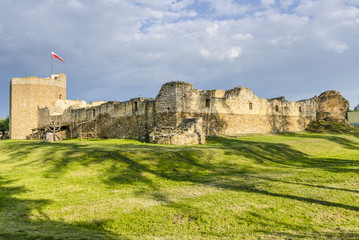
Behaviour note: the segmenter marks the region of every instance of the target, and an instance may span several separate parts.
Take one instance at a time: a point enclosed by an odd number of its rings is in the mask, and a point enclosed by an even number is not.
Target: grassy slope
[[[146,144],[131,140],[107,140],[85,141],[71,140],[50,144],[33,141],[0,141],[0,239],[259,239],[294,239],[298,238],[317,239],[359,239],[359,135],[353,134],[323,134],[311,133],[233,138],[212,138],[207,144],[199,146],[166,146]]]

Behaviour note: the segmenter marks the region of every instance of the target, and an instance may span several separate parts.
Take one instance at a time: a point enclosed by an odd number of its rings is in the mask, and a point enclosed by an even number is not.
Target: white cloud
[[[231,60],[236,58],[240,56],[242,52],[242,49],[239,47],[234,47],[230,49],[227,53],[228,60],[229,59]]]
[[[240,34],[236,34],[232,37],[235,39],[240,40],[249,40],[253,39],[253,35],[248,33],[244,34],[242,34],[238,33]]]
[[[154,9],[161,9],[165,10],[169,8],[169,7],[173,1],[174,0],[150,0],[152,1],[144,0],[126,0],[129,2],[127,3],[139,5],[141,8],[141,6],[148,7]]]
[[[200,0],[200,2],[209,3],[210,3],[212,7],[215,11],[215,15],[228,15],[230,16],[243,14],[247,12],[247,11],[251,9],[250,5],[247,5],[239,4],[232,0],[220,0],[222,1],[214,0]]]
[[[220,47],[214,48],[210,50],[203,47],[201,47],[199,53],[200,56],[204,59],[213,61],[217,61],[221,62],[226,60],[231,61],[232,61],[237,58],[242,54],[242,50],[241,47],[232,47],[229,49],[222,48]]]
[[[328,43],[327,47],[335,53],[338,53],[339,54],[344,52],[349,49],[349,46],[347,44],[343,43],[333,42],[329,42],[331,43]]]
[[[79,8],[83,7],[83,5],[80,1],[76,0],[69,0],[69,1],[68,3],[70,7]]]
[[[266,7],[270,7],[270,6],[275,4],[277,2],[274,0],[261,0],[261,4]]]
[[[298,36],[285,36],[281,37],[275,38],[269,40],[268,43],[275,46],[281,45],[279,46],[288,45],[286,46],[292,45],[297,42],[301,40],[302,39]]]
[[[212,24],[212,26],[210,26],[205,29],[207,33],[211,36],[213,36],[217,34],[219,29],[219,25],[217,23],[213,23],[215,24]]]
[[[124,100],[140,95],[153,97],[163,81],[176,80],[176,73],[180,71],[181,79],[206,88],[226,88],[241,85],[249,87],[264,97],[272,91],[273,97],[286,94],[291,91],[303,94],[309,89],[319,95],[324,85],[318,82],[324,77],[333,84],[324,86],[335,89],[342,86],[333,80],[341,74],[349,80],[340,84],[350,85],[359,73],[355,65],[359,50],[356,33],[359,32],[359,17],[358,2],[342,0],[295,0],[261,1],[266,5],[245,4],[241,1],[225,0],[182,0],[152,0],[116,0],[96,1],[74,0],[52,0],[45,3],[26,1],[4,1],[0,10],[0,50],[3,59],[0,68],[0,79],[8,79],[14,76],[24,76],[31,75],[44,76],[48,75],[48,51],[57,50],[69,62],[65,65],[56,65],[55,70],[67,72],[69,80],[69,98],[91,98],[75,88],[79,86],[90,89],[107,86],[108,94],[103,96],[104,100]],[[284,87],[272,90],[269,86],[274,81]],[[8,86],[6,81],[0,88],[6,90]],[[340,54],[340,59],[332,57],[333,53]],[[211,8],[207,13],[200,12],[207,7]],[[308,69],[307,65],[316,65],[315,69]],[[337,66],[337,72],[332,71],[333,65]],[[300,85],[301,79],[309,79]],[[137,86],[132,89],[127,86]],[[7,90],[1,96],[6,96]]]
[[[295,0],[279,0],[280,4],[280,5],[283,9],[287,9],[295,3]]]
[[[301,2],[296,9],[296,12],[300,14],[315,16],[317,19],[329,21],[332,20],[340,20],[358,17],[359,13],[358,6],[353,6],[348,3],[348,1],[340,0],[329,0],[331,1],[323,0],[306,0]]]
[[[194,5],[194,0],[178,0],[180,1],[176,1],[172,2],[171,9],[174,11],[179,11],[184,9],[192,5],[193,3]]]
[[[206,49],[205,48],[201,48],[199,52],[199,53],[203,58],[208,59],[211,57],[211,53]]]

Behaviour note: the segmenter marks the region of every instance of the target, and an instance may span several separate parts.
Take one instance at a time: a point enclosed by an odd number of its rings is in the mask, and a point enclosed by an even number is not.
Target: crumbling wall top
[[[25,84],[44,85],[58,86],[61,87],[66,88],[66,75],[62,73],[58,73],[60,74],[54,74],[49,78],[41,78],[33,76],[31,76],[23,78],[13,78],[9,81],[11,85],[16,84]]]
[[[347,123],[346,114],[348,112],[349,108],[349,101],[344,98],[338,91],[331,90],[329,91],[324,92],[316,99],[318,103],[317,118],[317,120],[321,120],[332,121],[342,123]]]
[[[251,89],[239,86],[232,89],[226,90],[225,93],[224,97],[228,98],[231,97],[235,97],[252,98],[254,96],[255,96]]]

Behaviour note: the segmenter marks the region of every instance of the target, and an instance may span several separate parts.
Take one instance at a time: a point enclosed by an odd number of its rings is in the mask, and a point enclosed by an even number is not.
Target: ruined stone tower
[[[31,135],[33,129],[38,127],[38,109],[55,105],[54,104],[57,99],[66,99],[66,75],[62,73],[58,74],[52,74],[50,78],[27,77],[25,78],[13,78],[10,82],[10,99],[9,103],[10,115],[10,139],[25,139],[30,133]]]

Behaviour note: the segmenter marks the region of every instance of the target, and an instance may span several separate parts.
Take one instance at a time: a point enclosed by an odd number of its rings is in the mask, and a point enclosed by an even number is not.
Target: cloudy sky
[[[54,58],[54,72],[62,72],[67,74],[67,94],[69,99],[82,99],[87,101],[110,100],[126,100],[137,97],[155,97],[163,83],[176,80],[189,82],[199,89],[228,89],[238,86],[250,87],[258,97],[273,97],[284,96],[289,100],[298,100],[312,97],[326,90],[338,90],[349,100],[352,108],[358,103],[359,93],[359,0],[31,0],[0,0],[0,117],[8,116],[8,87],[10,78],[33,76],[46,77],[51,74],[51,50],[57,53],[67,62],[64,64]]]

